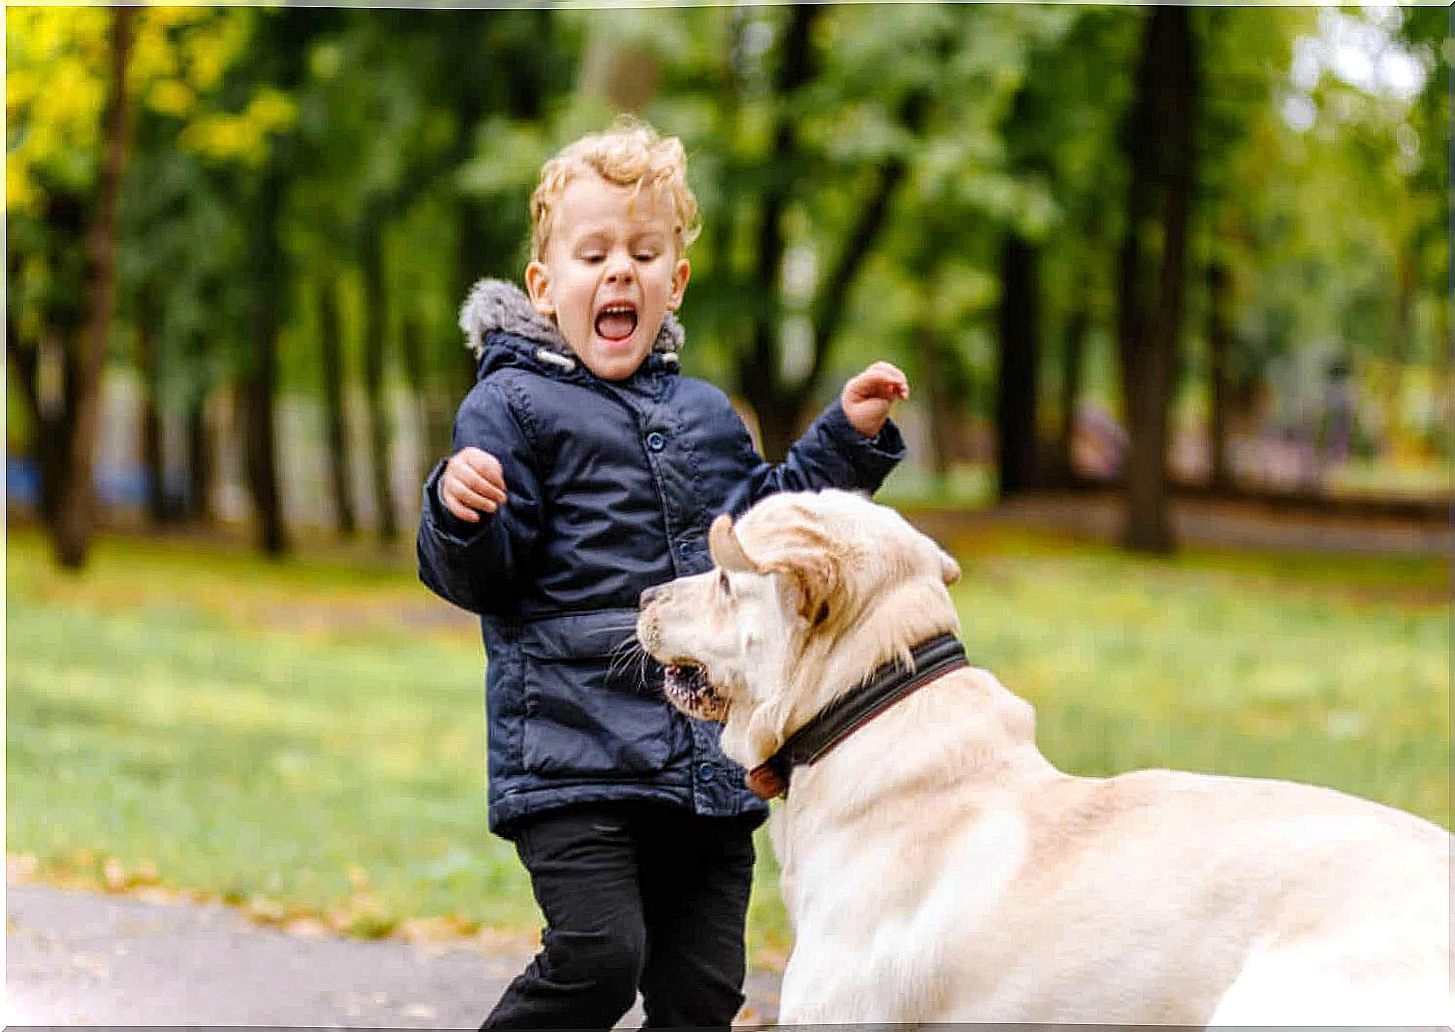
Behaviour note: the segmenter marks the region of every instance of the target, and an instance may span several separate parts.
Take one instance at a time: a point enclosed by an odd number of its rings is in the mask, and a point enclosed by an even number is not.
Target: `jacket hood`
[[[490,334],[501,333],[536,343],[547,353],[574,364],[579,361],[553,321],[537,312],[524,291],[511,282],[497,279],[482,279],[473,286],[460,310],[459,324],[466,337],[466,345],[478,359],[483,357]],[[684,343],[685,333],[672,313],[666,313],[652,349],[653,354],[675,356]]]

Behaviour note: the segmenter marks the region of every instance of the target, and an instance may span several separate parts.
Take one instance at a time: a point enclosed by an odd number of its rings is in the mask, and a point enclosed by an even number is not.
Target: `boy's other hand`
[[[480,521],[479,512],[494,513],[506,500],[505,486],[501,464],[494,456],[478,448],[466,447],[455,453],[448,461],[438,484],[439,499],[448,511],[461,520],[472,523]]]
[[[873,364],[846,383],[841,394],[841,405],[852,426],[865,437],[875,437],[888,417],[893,401],[909,399],[909,387],[906,375],[894,365],[881,361]]]

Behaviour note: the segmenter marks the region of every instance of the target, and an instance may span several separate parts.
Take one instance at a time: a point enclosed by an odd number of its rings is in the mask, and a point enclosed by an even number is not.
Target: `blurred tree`
[[[1401,420],[1398,388],[1405,365],[1430,361],[1443,350],[1430,344],[1445,339],[1436,328],[1444,302],[1449,253],[1443,230],[1448,174],[1442,145],[1449,137],[1438,113],[1444,101],[1438,73],[1444,17],[1433,11],[1369,8],[1357,14],[1326,10],[1304,15],[1282,64],[1275,111],[1253,130],[1255,143],[1231,169],[1234,242],[1219,242],[1230,260],[1236,294],[1235,349],[1230,365],[1235,395],[1264,380],[1273,387],[1272,430],[1309,448],[1315,445],[1326,369],[1349,366],[1365,398],[1378,403],[1364,408],[1363,438],[1389,444]]]
[[[127,152],[130,116],[126,79],[132,46],[134,9],[117,7],[110,16],[106,99],[102,118],[103,130],[101,167],[98,172],[96,206],[86,235],[85,336],[76,370],[72,430],[61,475],[55,527],[56,555],[62,566],[75,569],[85,565],[94,520],[93,469],[99,422],[100,384],[115,301],[115,232],[117,200]]]
[[[1074,411],[1083,390],[1114,407],[1119,385],[1105,378],[1102,346],[1113,323],[1122,338],[1122,404],[1136,436],[1163,436],[1134,457],[1144,480],[1164,446],[1180,368],[1205,379],[1217,470],[1231,467],[1225,443],[1261,380],[1274,381],[1283,424],[1305,418],[1291,401],[1322,354],[1343,354],[1385,400],[1384,438],[1427,417],[1400,400],[1399,365],[1448,361],[1444,160],[1448,103],[1438,74],[1445,22],[1429,11],[1216,10],[1185,14],[1202,81],[1194,162],[1184,163],[1163,131],[1174,124],[1170,52],[1144,46],[1149,21],[1171,45],[1177,13],[1069,7],[925,5],[620,10],[344,11],[140,8],[128,91],[138,115],[116,215],[117,316],[108,332],[114,358],[130,354],[139,374],[149,507],[162,516],[171,426],[185,424],[187,503],[196,511],[209,494],[206,400],[230,373],[247,420],[248,476],[265,548],[286,547],[271,415],[279,388],[321,398],[330,489],[341,528],[353,525],[364,488],[386,536],[397,526],[388,463],[403,410],[423,426],[421,464],[448,446],[448,415],[474,371],[452,316],[470,283],[484,274],[519,279],[528,235],[526,202],[541,163],[561,144],[631,108],[686,141],[706,223],[688,306],[689,367],[730,384],[755,411],[765,452],[781,453],[833,376],[876,356],[905,362],[928,416],[931,463],[942,472],[965,451],[967,415],[999,414],[1006,490],[1068,470]],[[109,11],[16,8],[7,37],[7,351],[42,474],[43,513],[54,522],[64,457],[71,454],[88,311],[86,229],[96,224]],[[1376,70],[1411,54],[1425,76],[1382,85],[1351,81],[1335,53],[1369,29]],[[344,402],[361,385],[368,411],[369,475],[353,485]],[[1060,461],[1036,454],[1055,408]],[[1168,346],[1183,322],[1194,328],[1182,350]]]
[[[1158,7],[1148,18],[1136,75],[1136,94],[1123,128],[1130,173],[1126,211],[1127,219],[1118,259],[1118,336],[1123,400],[1131,446],[1125,467],[1126,517],[1122,541],[1133,550],[1166,553],[1175,547],[1167,507],[1166,463],[1169,403],[1184,301],[1186,244],[1193,189],[1198,68],[1190,13],[1186,8]]]
[[[529,236],[529,197],[540,167],[566,133],[552,131],[569,111],[568,101],[585,30],[579,23],[572,34],[561,31],[562,12],[545,8],[478,12],[471,23],[445,35],[437,64],[455,143],[448,199],[453,208],[448,217],[454,234],[454,266],[445,291],[452,308],[459,308],[475,280],[489,276],[521,281]],[[474,356],[462,346],[458,326],[451,320],[441,334],[442,347],[453,356],[450,367],[455,401],[475,383]],[[665,22],[665,12],[621,12],[646,14]],[[600,128],[599,118],[591,125],[575,124],[576,129]],[[619,12],[596,11],[591,15],[604,18]]]
[[[101,108],[113,95],[106,83],[108,12],[102,9],[34,9],[12,12],[7,22],[7,227],[12,247],[7,259],[7,352],[31,414],[42,485],[42,513],[54,526],[62,488],[61,457],[73,450],[80,419],[83,300],[100,300],[85,290],[85,228],[90,211],[99,211],[104,154]],[[154,324],[144,327],[153,366],[160,376],[175,337],[188,337],[190,349],[207,348],[228,314],[198,300],[203,269],[217,269],[212,259],[225,249],[227,223],[194,157],[223,164],[244,160],[260,151],[262,136],[281,116],[279,98],[254,90],[233,113],[215,106],[226,70],[245,45],[251,12],[151,7],[133,12],[126,98],[139,112],[138,147],[115,186],[119,240],[114,240],[116,270],[133,318],[147,323],[158,310],[164,313],[161,339]],[[164,287],[165,297],[136,302],[147,283]],[[202,436],[196,406],[187,417],[194,442]],[[206,464],[193,462],[194,489],[205,479]],[[169,119],[174,131],[157,128]]]
[[[1239,334],[1237,313],[1255,276],[1258,259],[1250,232],[1249,196],[1264,192],[1274,171],[1268,152],[1278,147],[1278,133],[1287,131],[1280,113],[1289,59],[1298,36],[1313,26],[1312,12],[1298,9],[1228,9],[1201,10],[1195,28],[1199,34],[1204,82],[1199,121],[1197,175],[1195,180],[1193,260],[1204,267],[1193,280],[1203,291],[1193,291],[1193,301],[1200,299],[1204,310],[1210,486],[1225,493],[1235,487],[1228,439],[1235,421],[1244,422],[1253,370],[1260,363]]]
[[[245,231],[242,273],[245,278],[247,345],[237,356],[237,398],[243,417],[244,468],[257,524],[259,548],[269,557],[282,557],[290,545],[283,509],[278,465],[276,400],[278,391],[280,334],[290,315],[293,260],[285,239],[287,189],[299,173],[302,150],[298,134],[295,96],[305,80],[309,49],[316,36],[337,21],[339,13],[315,9],[283,8],[260,10],[245,60],[236,65],[234,80],[238,88],[261,87],[284,99],[288,115],[267,135],[265,155],[245,181],[238,184],[234,196]]]
[[[654,105],[673,124],[686,124],[706,220],[703,262],[692,312],[727,354],[733,383],[754,410],[765,455],[780,454],[790,444],[838,351],[848,346],[881,358],[888,351],[881,331],[942,343],[958,335],[955,321],[929,304],[963,294],[934,288],[941,264],[965,261],[976,217],[1038,194],[1019,190],[997,161],[993,124],[1025,61],[1022,37],[1065,15],[927,5],[899,9],[888,23],[870,8],[801,6],[778,10],[725,12],[694,37],[713,44],[698,54],[690,72],[724,102],[705,116],[684,100]],[[882,255],[891,257],[887,284],[877,272],[873,288],[861,303],[859,278]],[[924,364],[947,375],[960,362],[941,347]],[[956,227],[952,234],[929,231],[930,221]],[[899,293],[908,309],[886,302],[889,289]],[[935,388],[964,382],[964,377],[947,376]],[[941,418],[949,409],[942,402],[931,407]]]
[[[1409,271],[1410,307],[1415,308],[1422,296],[1428,312],[1425,331],[1435,372],[1435,395],[1439,400],[1438,416],[1430,430],[1431,443],[1448,454],[1452,413],[1452,358],[1455,354],[1449,328],[1450,284],[1449,243],[1451,65],[1455,58],[1448,7],[1442,16],[1438,7],[1396,7],[1387,13],[1394,39],[1405,47],[1422,74],[1419,90],[1395,127],[1396,171],[1404,177],[1409,204],[1406,252]]]
[[[1132,72],[1142,23],[1137,13],[1126,9],[1085,8],[1062,39],[1033,51],[1025,89],[1036,93],[1037,124],[1019,126],[1020,148],[1042,153],[1059,217],[1053,224],[1052,246],[1042,246],[1045,322],[1056,345],[1056,446],[1049,454],[1037,451],[1037,481],[1041,483],[1075,483],[1078,473],[1073,457],[1077,409],[1081,400],[1093,337],[1107,335],[1113,321],[1115,244],[1125,187],[1124,159],[1119,151],[1117,127],[1124,117],[1132,86]]]
[[[324,271],[319,276],[316,286],[318,320],[318,341],[321,363],[322,392],[324,397],[326,461],[337,530],[342,538],[352,537],[357,529],[349,475],[350,438],[347,428],[344,399],[345,378],[343,360],[343,321],[340,309],[339,286],[336,276]]]
[[[1045,209],[1028,206],[1007,221],[999,242],[998,265],[1000,295],[997,313],[996,418],[998,493],[1003,500],[1037,485],[1039,375],[1045,319],[1041,281],[1040,242],[1055,217]],[[1054,154],[1064,122],[1058,78],[1064,76],[1059,31],[1033,41],[1020,85],[999,128],[1004,141],[1007,170],[1020,181],[1052,193]]]

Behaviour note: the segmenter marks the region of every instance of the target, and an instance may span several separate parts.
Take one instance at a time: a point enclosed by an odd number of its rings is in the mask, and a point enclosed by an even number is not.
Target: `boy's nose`
[[[608,283],[617,283],[628,282],[633,273],[633,267],[629,259],[618,259],[611,262],[606,273],[606,279]]]

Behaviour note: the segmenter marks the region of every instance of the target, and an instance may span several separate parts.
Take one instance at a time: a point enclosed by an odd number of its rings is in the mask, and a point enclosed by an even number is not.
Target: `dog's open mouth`
[[[685,700],[689,700],[710,690],[710,684],[703,666],[688,662],[678,662],[665,666],[664,688],[669,695]]]
[[[726,713],[726,702],[710,679],[704,667],[689,661],[680,661],[664,666],[664,693],[670,702],[690,715],[709,720],[724,720]]]

